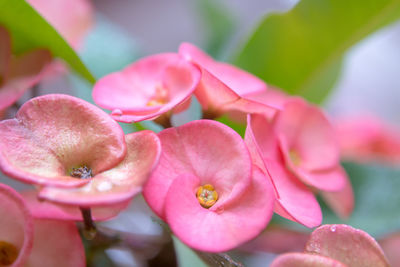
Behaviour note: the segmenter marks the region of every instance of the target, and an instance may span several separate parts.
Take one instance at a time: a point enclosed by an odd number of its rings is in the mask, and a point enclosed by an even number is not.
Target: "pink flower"
[[[95,85],[93,91],[93,100],[101,107],[112,110],[112,115],[115,120],[128,123],[151,119],[153,119],[176,108],[184,109],[188,106],[178,106],[190,98],[200,79],[201,74],[198,68],[186,61],[177,54],[171,53],[167,53],[150,56],[142,59],[125,68],[124,70],[110,74],[100,79]]]
[[[390,164],[395,164],[400,162],[400,131],[391,126],[385,124],[384,122],[377,118],[369,116],[358,116],[358,117],[339,119],[336,123],[336,129],[340,142],[341,150],[341,154],[344,159],[364,163],[374,161],[378,161]]]
[[[258,114],[249,115],[245,139],[252,155],[253,161],[272,179],[277,199],[274,211],[282,216],[310,227],[315,227],[321,223],[322,217],[320,208],[309,186],[322,191],[332,192],[329,196],[333,206],[343,203],[343,206],[337,207],[337,211],[344,216],[351,212],[353,200],[352,190],[347,177],[339,162],[339,147],[336,141],[334,129],[324,115],[318,108],[309,105],[301,99],[292,99],[286,103],[283,110],[277,113],[273,120],[269,120],[263,116]],[[345,190],[348,186],[351,190]],[[343,197],[339,199],[338,194]]]
[[[108,205],[122,203],[132,198],[140,189],[158,159],[160,152],[160,144],[156,135],[149,131],[145,131],[124,135],[122,130],[116,122],[105,113],[96,107],[80,99],[65,95],[48,95],[32,99],[23,105],[17,114],[15,119],[7,120],[0,122],[0,167],[5,174],[24,182],[40,185],[38,197],[60,203],[85,207]]]
[[[389,264],[382,250],[376,241],[366,233],[360,230],[351,227],[347,225],[324,225],[315,230],[311,235],[306,245],[304,253],[289,253],[281,255],[274,260],[270,267],[301,266],[324,266],[328,267],[332,266],[343,267],[347,266],[358,267],[372,266],[381,267],[388,267]]]
[[[72,1],[66,0],[54,0],[50,1],[44,0],[28,0],[27,2],[34,8],[63,36],[74,49],[79,49],[82,45],[85,36],[93,24],[93,8],[90,0],[76,0]]]
[[[47,68],[45,68],[51,61],[51,55],[49,51],[41,49],[30,51],[18,56],[12,55],[11,46],[11,39],[7,30],[0,26],[0,111],[4,110],[16,102],[25,92],[27,90],[37,84],[44,76]]]
[[[63,222],[59,221],[38,219],[33,217],[22,197],[10,187],[0,184],[0,215],[2,219],[0,225],[0,266],[7,266],[48,267],[56,266],[65,267],[85,266],[85,255],[83,245],[76,227],[74,223]]]
[[[182,43],[179,49],[179,53],[187,59],[200,67],[202,72],[202,76],[201,81],[196,90],[195,94],[203,109],[204,117],[215,118],[230,110],[236,110],[248,113],[263,113],[270,114],[276,110],[266,104],[261,104],[244,97],[249,94],[259,93],[267,90],[267,86],[262,80],[247,72],[229,64],[216,61],[198,48],[190,43]]]
[[[269,182],[257,167],[253,168],[249,154],[243,141],[238,134],[228,127],[218,122],[206,120],[197,120],[179,127],[166,129],[159,133],[163,151],[158,165],[145,185],[143,193],[146,200],[155,213],[168,223],[174,234],[189,246],[199,250],[211,252],[217,252],[229,250],[255,237],[265,228],[271,217],[274,198]]]

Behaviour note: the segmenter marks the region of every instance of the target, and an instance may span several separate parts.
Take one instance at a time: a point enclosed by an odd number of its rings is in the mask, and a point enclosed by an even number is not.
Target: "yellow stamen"
[[[169,99],[168,95],[168,91],[165,87],[160,84],[158,85],[156,85],[155,92],[155,93],[146,104],[148,106],[152,106],[163,105],[167,103],[168,103]]]
[[[18,255],[19,253],[17,248],[12,244],[4,241],[0,241],[0,264],[1,266],[5,265],[5,266],[13,264],[18,257]]]
[[[209,184],[205,184],[207,185],[201,186],[197,189],[196,196],[201,206],[205,208],[209,208],[215,204],[218,199],[218,194],[215,190],[213,186]]]
[[[293,149],[289,151],[289,155],[290,159],[295,166],[299,166],[301,162],[301,158],[299,154],[296,150]]]

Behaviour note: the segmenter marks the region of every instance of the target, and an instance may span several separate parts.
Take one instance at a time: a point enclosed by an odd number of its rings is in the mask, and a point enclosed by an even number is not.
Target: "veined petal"
[[[270,267],[294,267],[292,266],[301,267],[346,267],[348,266],[334,259],[316,254],[300,253],[287,253],[279,256],[271,263]]]
[[[41,189],[38,197],[55,202],[86,207],[109,205],[124,202],[133,198],[133,196],[141,191],[143,185],[154,167],[157,163],[161,152],[161,146],[157,135],[150,131],[142,131],[140,132],[132,133],[126,136],[126,141],[128,149],[126,156],[123,161],[113,168],[97,175],[88,183],[83,186],[75,188],[56,188],[47,186]]]
[[[123,159],[126,153],[126,146],[123,132],[119,125],[105,113],[96,107],[80,99],[65,95],[47,95],[32,99],[23,105],[16,115],[16,119],[7,120],[0,122],[0,144],[2,148],[0,152],[0,167],[7,175],[25,182],[38,184],[53,185],[64,187],[82,185],[90,180],[78,179],[68,176],[71,168],[86,165],[92,169],[93,173],[97,174],[113,167]]]

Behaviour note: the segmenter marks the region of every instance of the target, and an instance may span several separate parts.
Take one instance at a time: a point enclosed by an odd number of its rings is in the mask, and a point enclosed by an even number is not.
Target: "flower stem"
[[[95,238],[97,231],[96,226],[92,218],[91,213],[91,209],[89,208],[85,208],[81,207],[80,209],[81,211],[84,223],[83,235],[87,240],[91,240]]]

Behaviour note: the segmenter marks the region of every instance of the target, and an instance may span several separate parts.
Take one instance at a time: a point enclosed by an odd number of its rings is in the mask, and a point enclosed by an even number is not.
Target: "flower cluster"
[[[32,213],[40,219],[80,220],[79,211],[95,220],[109,219],[125,208],[128,202],[143,189],[145,199],[154,212],[168,225],[174,234],[190,247],[207,252],[220,252],[230,250],[254,238],[266,228],[274,211],[284,217],[310,227],[318,226],[322,219],[321,210],[313,192],[319,191],[337,213],[347,217],[352,210],[353,198],[351,186],[339,162],[339,144],[336,139],[334,129],[322,111],[304,100],[277,93],[258,78],[229,64],[216,61],[191,44],[181,44],[178,53],[164,53],[143,58],[122,70],[103,77],[94,86],[93,97],[96,104],[111,111],[111,115],[80,99],[65,95],[46,95],[32,99],[23,105],[14,119],[0,121],[0,168],[7,175],[23,182],[36,185],[37,192],[25,195]],[[178,127],[171,125],[171,115],[188,109],[192,97],[196,97],[202,107],[204,119],[191,122]],[[166,128],[157,134],[147,130],[125,135],[116,121],[127,123],[137,122],[152,119]],[[247,116],[247,129],[244,139],[227,125],[211,120],[228,113],[239,119]]]

